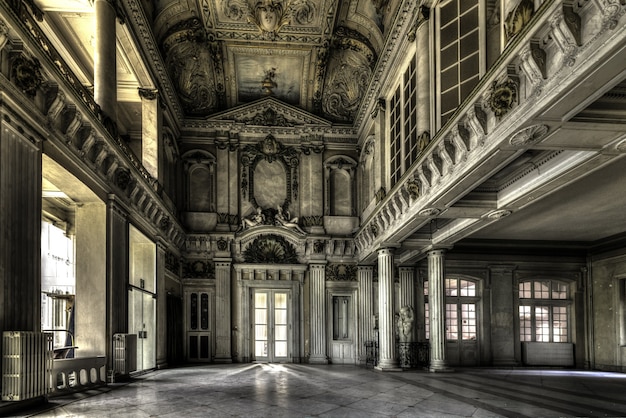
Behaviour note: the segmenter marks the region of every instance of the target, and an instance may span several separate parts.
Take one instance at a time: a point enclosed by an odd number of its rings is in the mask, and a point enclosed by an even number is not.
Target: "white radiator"
[[[574,366],[574,347],[573,343],[560,343],[538,342],[524,342],[522,347],[523,363],[525,365],[536,366]]]
[[[47,395],[51,386],[53,359],[53,333],[17,331],[4,331],[3,336],[2,361],[2,401],[19,401]]]
[[[116,374],[127,375],[131,372],[137,370],[137,334],[114,334],[113,341],[113,367]]]

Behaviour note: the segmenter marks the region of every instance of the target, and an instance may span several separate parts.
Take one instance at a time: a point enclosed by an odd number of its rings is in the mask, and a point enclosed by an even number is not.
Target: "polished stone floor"
[[[21,416],[56,417],[232,417],[408,417],[413,416],[436,417],[499,417],[626,416],[626,374],[562,370],[496,369],[465,369],[443,374],[433,374],[422,371],[388,372],[384,373],[361,367],[332,365],[325,366],[292,364],[235,364],[198,366],[156,371],[136,378],[128,384],[119,384],[98,390],[62,398],[51,398],[47,407]]]

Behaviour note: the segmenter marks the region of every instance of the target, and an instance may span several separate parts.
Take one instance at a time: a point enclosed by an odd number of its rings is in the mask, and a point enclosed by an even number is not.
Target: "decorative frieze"
[[[357,281],[357,271],[358,269],[356,265],[346,264],[327,264],[326,267],[326,280],[333,281]]]

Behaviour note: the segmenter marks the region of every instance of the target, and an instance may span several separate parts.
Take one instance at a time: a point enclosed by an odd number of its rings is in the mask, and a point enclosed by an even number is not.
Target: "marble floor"
[[[285,364],[234,364],[197,366],[155,371],[135,378],[131,383],[113,385],[97,390],[65,397],[51,398],[47,406],[24,413],[20,416],[55,417],[292,417],[516,417],[626,416],[626,374],[563,370],[497,369],[462,369],[449,373],[433,374],[422,371],[382,372],[357,366]]]

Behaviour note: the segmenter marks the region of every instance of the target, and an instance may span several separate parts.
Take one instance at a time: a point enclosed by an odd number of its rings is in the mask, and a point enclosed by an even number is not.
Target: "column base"
[[[383,360],[380,360],[378,364],[374,367],[375,370],[387,372],[400,372],[404,370],[399,366],[399,365],[398,361],[394,359],[387,359]]]
[[[310,356],[308,362],[310,364],[329,364],[328,359],[324,356]]]

